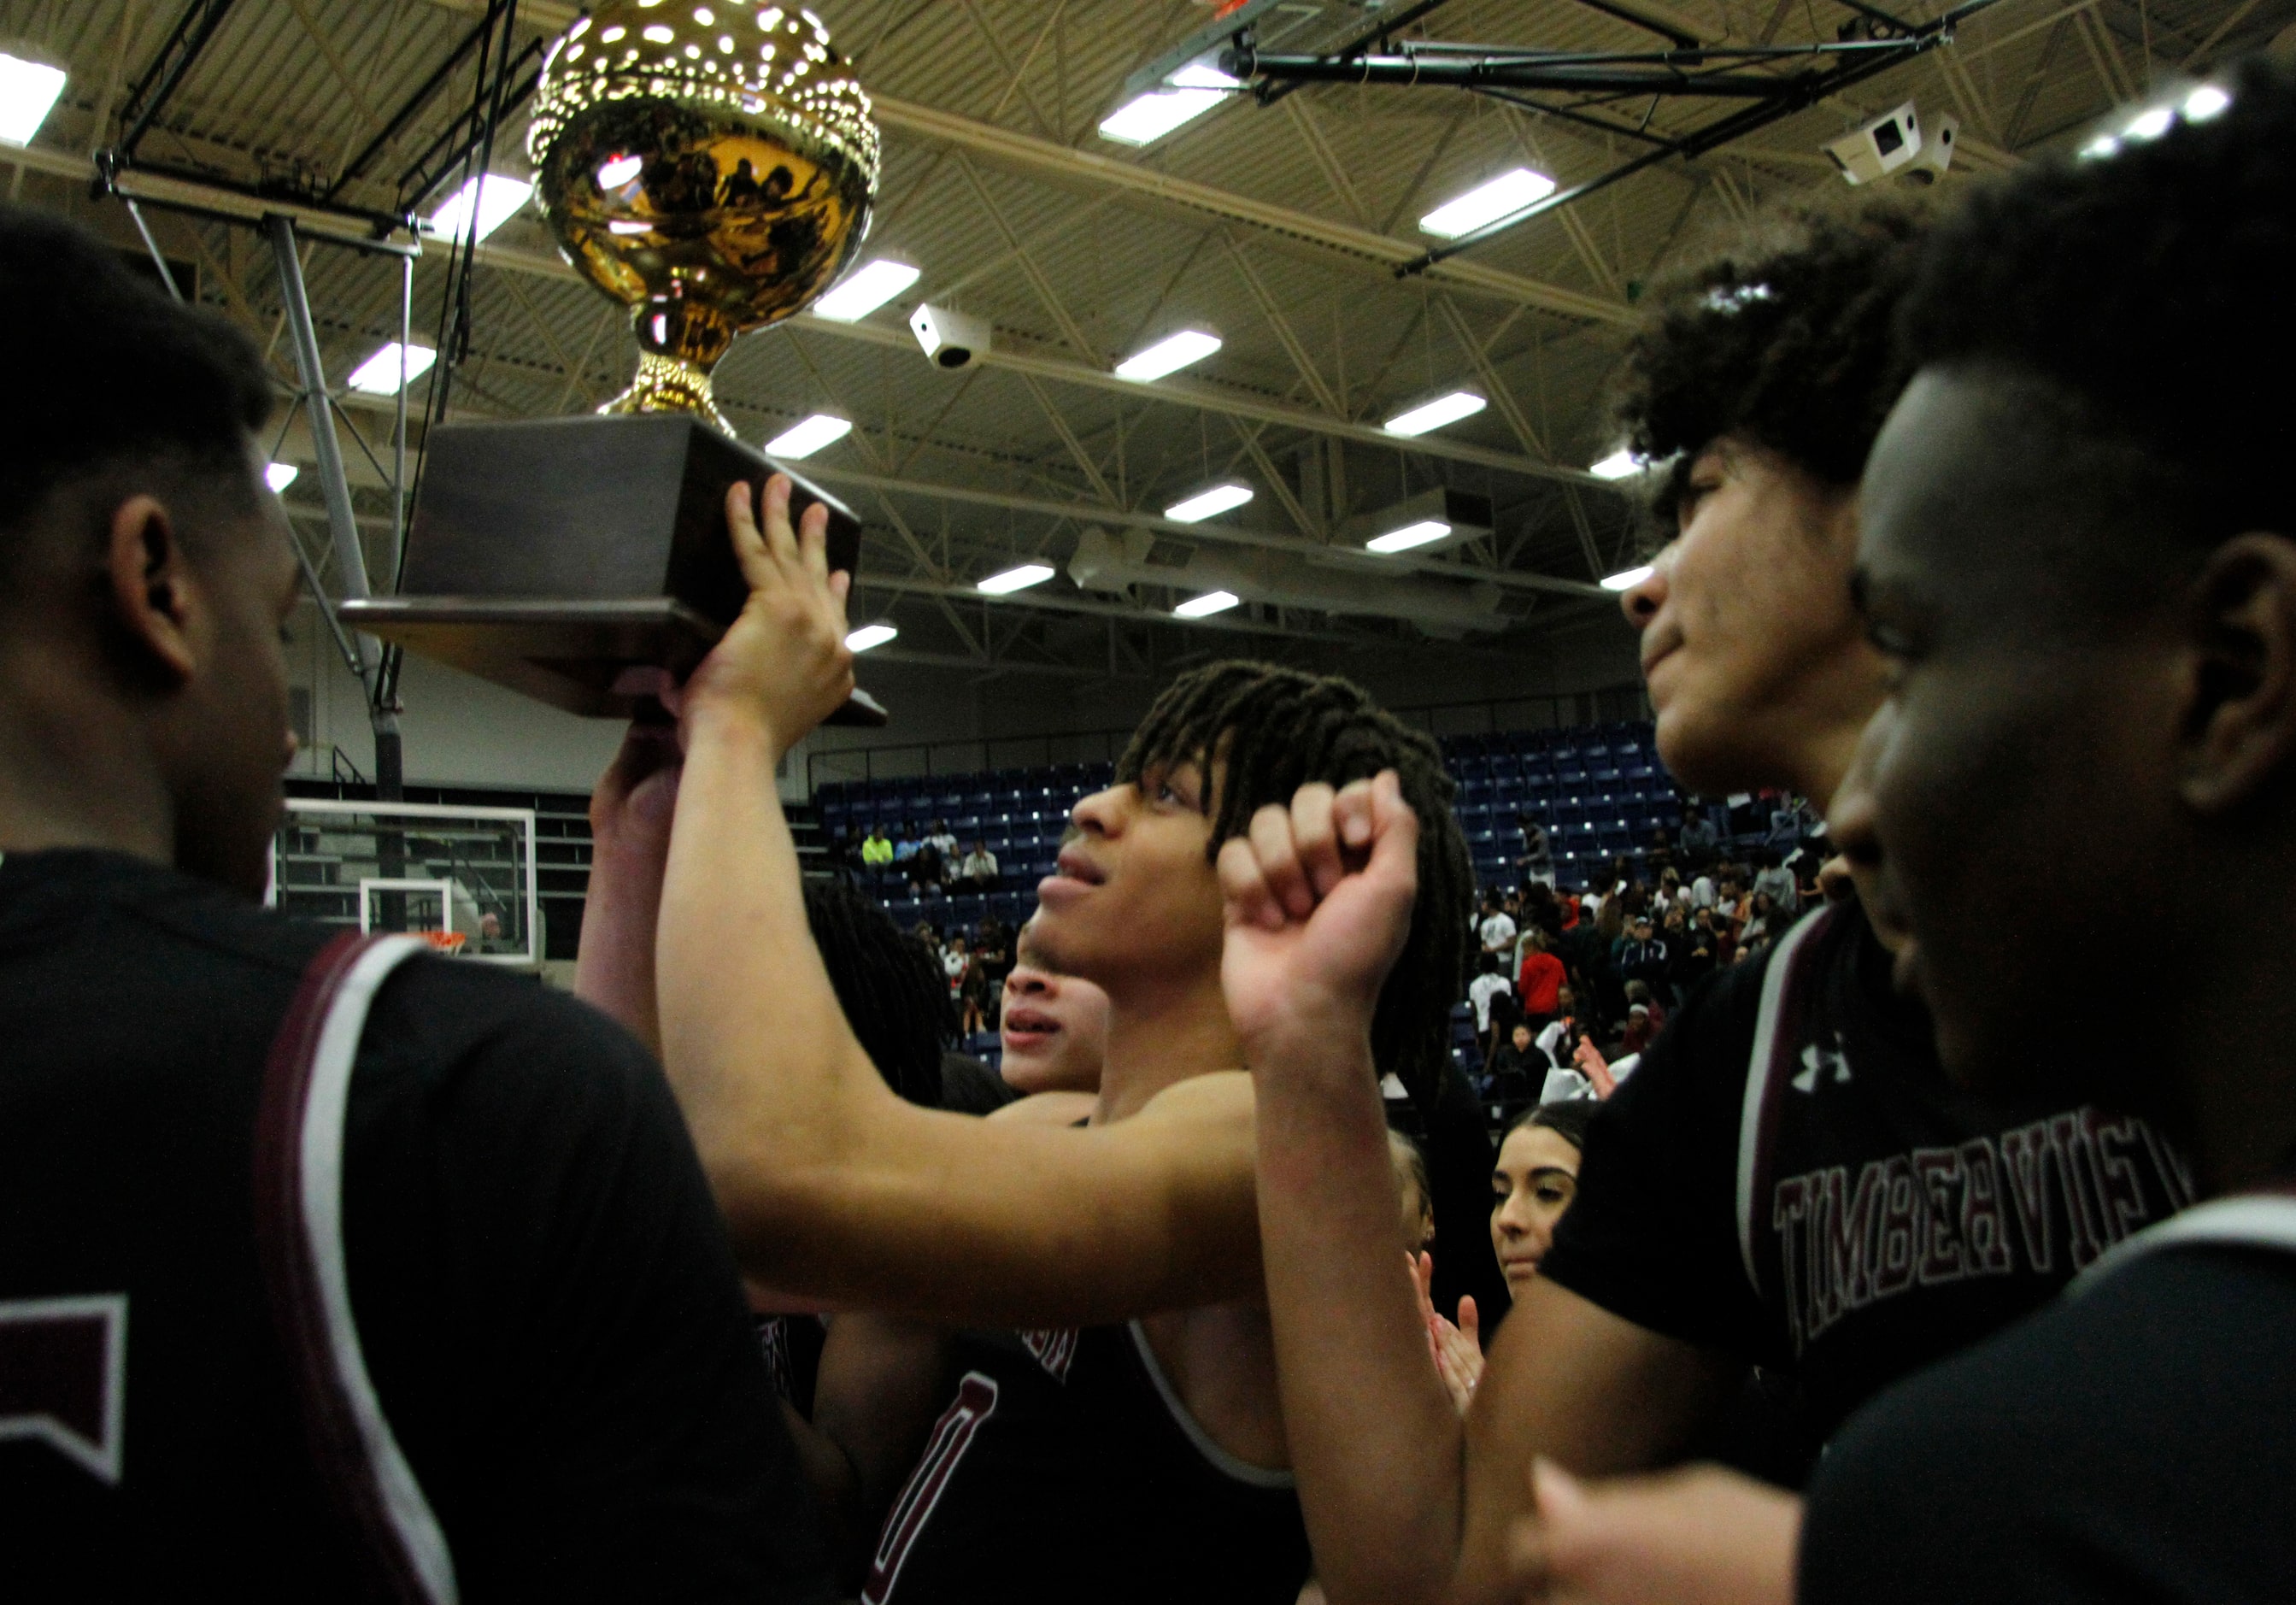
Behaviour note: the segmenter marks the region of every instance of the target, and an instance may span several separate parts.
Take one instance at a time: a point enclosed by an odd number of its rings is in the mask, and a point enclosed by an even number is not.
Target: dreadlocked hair
[[[842,1011],[861,1046],[890,1089],[907,1101],[931,1107],[940,1105],[942,1030],[947,1010],[947,988],[940,968],[919,938],[901,931],[889,915],[843,880],[808,881],[802,888],[809,926]]]
[[[1855,486],[1871,446],[1909,374],[1893,341],[1893,317],[1914,271],[1929,213],[1923,204],[1898,193],[1841,203],[1784,206],[1717,251],[1674,274],[1648,300],[1644,319],[1630,337],[1615,392],[1614,413],[1630,450],[1645,462],[1676,461],[1652,510],[1670,515],[1686,484],[1691,459],[1713,443],[1728,438],[1775,453],[1827,485]]]
[[[1212,821],[1209,859],[1229,839],[1246,835],[1253,812],[1270,802],[1288,806],[1299,786],[1315,781],[1340,786],[1392,768],[1418,822],[1417,893],[1406,946],[1382,989],[1371,1029],[1375,1063],[1396,1073],[1418,1099],[1431,1098],[1448,1054],[1450,1009],[1465,988],[1474,885],[1470,857],[1452,808],[1455,788],[1432,737],[1401,723],[1351,681],[1258,662],[1233,661],[1208,665],[1180,677],[1160,696],[1117,763],[1117,784],[1136,784],[1152,770],[1193,762],[1205,772],[1204,810]]]

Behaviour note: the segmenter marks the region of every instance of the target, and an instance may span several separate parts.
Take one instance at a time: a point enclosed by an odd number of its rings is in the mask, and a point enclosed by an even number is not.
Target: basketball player
[[[1105,1043],[1109,1005],[1105,992],[1082,977],[1058,975],[1044,967],[1037,952],[1033,920],[1021,925],[1015,942],[1015,964],[1004,982],[1000,1023],[1002,1054],[999,1068],[1004,1080],[1020,1092],[1033,1095],[1057,1092],[1096,1095]]]
[[[1696,990],[1590,1128],[1575,1204],[1498,1335],[1464,1428],[1421,1365],[1416,1312],[1389,1278],[1371,1211],[1382,1189],[1376,1101],[1357,1095],[1345,1060],[1252,1059],[1260,1103],[1261,1212],[1285,1405],[1322,1581],[1337,1605],[1510,1598],[1508,1531],[1529,1503],[1535,1456],[1587,1472],[1665,1464],[1729,1420],[1740,1454],[1790,1482],[1849,1412],[1883,1386],[2036,1308],[2121,1236],[2187,1201],[2188,1183],[2165,1145],[2080,1103],[1974,1098],[1943,1081],[1923,1011],[1891,993],[1889,959],[1855,901],[1806,920],[1768,951]],[[1664,460],[1677,534],[1625,604],[1640,629],[1661,754],[1684,785],[1708,795],[1775,786],[1830,800],[1882,690],[1884,667],[1849,603],[1858,472],[1901,382],[1890,328],[1920,233],[1899,202],[1866,202],[1851,214],[1806,214],[1782,236],[1707,264],[1661,298],[1628,350],[1626,421],[1638,453]],[[1751,1411],[1741,1408],[1751,1367],[1766,1375]]]
[[[824,572],[819,518],[791,531],[785,481],[774,480],[758,531],[743,493],[728,498],[728,520],[755,591],[748,610],[681,693],[685,755],[661,899],[658,943],[663,1035],[747,1264],[768,1284],[892,1312],[1004,1323],[955,1340],[957,1389],[879,1541],[863,1596],[873,1601],[1070,1598],[1082,1579],[1101,1598],[1291,1601],[1307,1571],[1263,1314],[1238,1266],[1254,1271],[1248,1080],[1220,987],[1221,898],[1211,859],[1259,805],[1319,777],[1341,782],[1392,765],[1428,816],[1424,901],[1377,1013],[1382,1062],[1423,1086],[1447,1061],[1448,1007],[1463,983],[1471,874],[1437,749],[1345,682],[1253,663],[1217,664],[1181,678],[1159,700],[1118,765],[1118,784],[1077,804],[1078,834],[1041,889],[1033,942],[1051,969],[1095,982],[1111,999],[1098,1103],[1084,1129],[955,1118],[892,1100],[834,1012],[793,916],[798,868],[771,780],[778,757],[845,695],[841,584]],[[600,926],[585,939],[642,964],[658,944]],[[1390,1275],[1408,1287],[1396,1263],[1392,1183],[1388,1191]]]
[[[290,531],[250,440],[272,405],[263,360],[242,333],[143,287],[109,247],[59,218],[0,208],[0,300],[23,309],[0,407],[0,1543],[12,1597],[619,1601],[672,1597],[827,1600],[829,1581],[705,1181],[659,1071],[624,1032],[529,981],[275,918],[258,909],[290,754],[283,635],[297,594]]]
[[[1931,1002],[1944,1065],[1957,1082],[2143,1110],[2187,1143],[2210,1202],[2118,1248],[2049,1311],[1880,1396],[1847,1427],[1812,1480],[1796,1569],[1794,1523],[1714,1474],[1641,1487],[1550,1490],[1552,1553],[1578,1596],[1625,1601],[1662,1576],[1698,1598],[1811,1602],[2285,1600],[2296,1560],[2285,1496],[2296,1481],[2296,1079],[2284,1069],[2296,1002],[2286,891],[2296,845],[2296,507],[2282,469],[2289,409],[2275,387],[2296,350],[2285,286],[2296,265],[2296,78],[2258,65],[2229,86],[2187,85],[2113,119],[2154,119],[2154,140],[2122,133],[2088,160],[2029,169],[1976,197],[1931,247],[1906,325],[1921,371],[1879,440],[1866,479],[1860,596],[1892,681],[1830,824],[1865,870],[1876,919],[1902,933],[1898,976]],[[2159,909],[2159,985],[2138,1005],[2161,1050],[2134,1058],[2118,1046],[2131,1013],[2111,931],[2129,902]],[[1702,1541],[1718,1529],[1765,1535],[1768,1555]],[[2052,999],[2048,1038],[2034,1040],[2025,1003]]]

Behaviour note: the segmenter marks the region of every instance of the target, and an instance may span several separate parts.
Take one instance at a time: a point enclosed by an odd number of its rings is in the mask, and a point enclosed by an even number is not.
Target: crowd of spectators
[[[998,859],[984,839],[960,842],[943,819],[892,827],[873,823],[865,833],[841,832],[831,845],[833,861],[840,873],[854,877],[873,890],[889,891],[904,885],[914,894],[963,891],[988,892],[999,889],[1002,872]]]

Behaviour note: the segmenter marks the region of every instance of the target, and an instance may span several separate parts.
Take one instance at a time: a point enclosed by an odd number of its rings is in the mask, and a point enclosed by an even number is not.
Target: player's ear
[[[2225,542],[2211,554],[2189,589],[2185,647],[2190,662],[2178,775],[2180,797],[2188,807],[2207,815],[2236,809],[2273,779],[2296,750],[2296,539],[2272,533],[2248,533]]]
[[[181,531],[168,508],[151,494],[138,493],[125,498],[111,510],[105,531],[105,598],[115,623],[142,670],[152,673],[171,688],[190,679],[198,667],[201,589],[184,547]]]

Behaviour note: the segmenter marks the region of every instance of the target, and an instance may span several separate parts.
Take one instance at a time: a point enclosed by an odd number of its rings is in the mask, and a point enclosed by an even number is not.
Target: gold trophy
[[[836,498],[739,441],[711,393],[710,373],[737,335],[791,316],[832,284],[865,237],[880,173],[880,142],[866,97],[810,12],[776,6],[609,0],[570,27],[545,60],[528,136],[537,197],[566,258],[586,280],[630,309],[640,354],[635,382],[593,417],[441,426],[432,430],[410,526],[402,595],[342,605],[345,622],[578,712],[627,716],[668,673],[682,677],[724,632],[747,596],[723,530],[722,498],[730,483],[785,472],[794,481],[793,517],[813,500],[829,506],[832,566],[857,568],[860,523]],[[883,710],[857,692],[846,720],[882,723]]]

